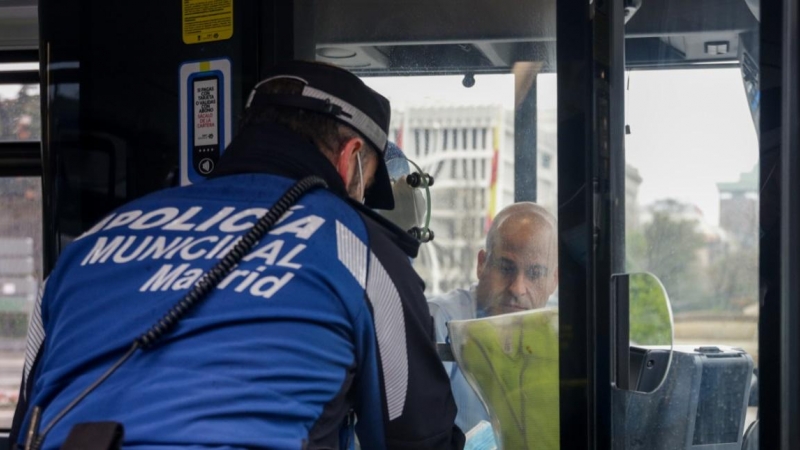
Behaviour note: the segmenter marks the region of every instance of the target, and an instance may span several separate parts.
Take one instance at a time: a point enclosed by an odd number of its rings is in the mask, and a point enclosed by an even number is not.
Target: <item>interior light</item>
[[[728,53],[729,49],[729,41],[719,41],[717,42],[709,42],[705,43],[705,52],[710,55],[723,55]]]
[[[317,50],[317,54],[323,57],[335,59],[350,58],[355,57],[357,53],[351,49],[346,48],[334,47],[323,47],[318,49]]]

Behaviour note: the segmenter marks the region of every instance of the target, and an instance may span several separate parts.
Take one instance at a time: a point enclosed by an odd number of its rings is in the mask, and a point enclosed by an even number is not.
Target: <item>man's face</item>
[[[499,227],[491,249],[481,250],[478,259],[477,307],[482,314],[488,316],[528,310],[543,307],[558,284],[557,252],[554,232],[545,221],[525,217],[518,219],[509,216]]]

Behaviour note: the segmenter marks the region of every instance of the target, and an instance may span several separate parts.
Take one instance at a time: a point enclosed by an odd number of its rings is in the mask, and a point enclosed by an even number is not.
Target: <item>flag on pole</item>
[[[487,215],[485,221],[485,227],[484,232],[487,233],[491,226],[493,218],[496,214],[497,202],[497,183],[499,159],[499,126],[495,126],[493,129],[493,152],[489,188],[489,198]]]

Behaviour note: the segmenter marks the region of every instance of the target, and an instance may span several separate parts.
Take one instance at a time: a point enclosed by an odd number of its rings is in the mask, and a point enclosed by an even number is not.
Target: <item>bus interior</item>
[[[492,218],[502,208],[520,200],[539,203],[558,219],[560,285],[547,304],[556,311],[554,348],[558,391],[553,404],[521,404],[560,419],[544,426],[532,419],[508,434],[493,422],[496,448],[800,449],[800,432],[791,425],[798,418],[798,295],[798,225],[797,66],[798,1],[722,0],[415,0],[393,1],[341,0],[189,0],[148,5],[87,0],[7,0],[0,3],[0,267],[0,432],[9,428],[18,396],[28,322],[39,285],[52,269],[62,249],[116,207],[156,190],[201,181],[214,166],[193,165],[185,102],[193,77],[215,73],[226,100],[219,108],[219,152],[234,134],[250,90],[273,62],[296,59],[320,61],[349,69],[392,102],[391,141],[436,182],[429,187],[427,225],[436,237],[426,239],[414,264],[430,297],[474,285],[476,262]],[[206,5],[226,20],[200,23],[190,17],[189,5]],[[557,440],[536,440],[548,426]],[[459,360],[448,349],[442,351],[444,361]]]

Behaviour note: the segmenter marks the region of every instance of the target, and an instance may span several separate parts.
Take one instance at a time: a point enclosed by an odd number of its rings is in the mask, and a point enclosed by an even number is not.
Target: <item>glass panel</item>
[[[448,339],[446,322],[532,309],[555,312],[558,304],[556,234],[557,200],[555,2],[545,1],[518,2],[500,7],[490,2],[441,0],[378,3],[352,0],[336,2],[317,2],[300,16],[314,18],[313,27],[294,31],[304,55],[355,71],[368,85],[392,101],[391,139],[410,161],[409,165],[398,164],[394,174],[396,199],[406,173],[420,170],[435,177],[432,186],[404,196],[393,212],[381,212],[403,228],[431,228],[434,239],[424,243],[412,264],[424,281],[440,343]],[[486,433],[489,415],[455,363],[445,362],[459,409],[458,425],[466,432]],[[557,417],[558,392],[555,388],[555,403],[546,407],[531,401],[524,418],[515,413],[494,417],[500,421],[515,420],[514,424],[494,422],[494,434],[506,443],[535,438],[541,431],[535,424],[539,416]],[[526,218],[524,211],[503,209],[519,201],[537,202],[536,218],[526,225],[536,232],[508,231]],[[507,391],[505,401],[525,404],[522,391]],[[557,448],[558,420],[547,432]],[[494,220],[502,210],[514,220]],[[500,393],[504,387],[498,384],[483,389]],[[495,238],[487,249],[487,235],[491,229]],[[551,363],[557,367],[557,343]],[[515,438],[505,432],[514,428]]]
[[[0,223],[0,429],[10,427],[13,411],[17,400],[24,358],[24,346],[29,314],[32,309],[42,272],[41,249],[42,211],[41,200],[41,183],[39,178],[28,177],[6,178],[0,177]]]
[[[430,225],[436,239],[424,245],[414,264],[426,283],[428,293],[433,296],[476,283],[477,252],[484,247],[487,227],[498,211],[514,202],[514,75],[487,74],[476,76],[476,83],[471,89],[462,86],[463,76],[366,77],[366,83],[392,101],[392,136],[397,136],[395,143],[406,152],[406,156],[436,178],[430,190],[432,206]],[[553,214],[556,200],[555,147],[555,100],[555,75],[542,73],[539,77],[539,152],[547,151],[548,159],[541,158],[538,170],[538,202]],[[436,135],[431,151],[416,151],[415,136]],[[467,120],[475,125],[454,134],[449,131]],[[446,148],[447,135],[456,136],[454,148]],[[480,139],[481,130],[488,130],[488,139]],[[449,165],[450,170],[436,170]],[[502,176],[507,182],[496,182]],[[499,166],[495,158],[505,164]]]
[[[39,178],[0,178],[0,236],[0,429],[9,428],[18,395],[24,357],[24,345],[29,313],[32,308],[42,271],[41,226],[41,183]],[[22,85],[18,84],[0,85],[0,141],[39,141],[41,132],[39,93],[39,84]],[[1,64],[0,70],[31,70],[24,64]]]
[[[27,85],[11,84],[0,85],[0,141],[39,141],[41,134],[41,126],[39,98],[39,84],[33,84]]]
[[[685,2],[644,3],[627,24],[626,65],[630,70],[626,75],[626,123],[629,127],[626,139],[626,270],[653,272],[663,282],[670,299],[675,321],[675,371],[679,370],[683,356],[692,356],[702,367],[699,378],[687,372],[674,386],[676,394],[689,386],[698,392],[686,398],[692,408],[689,428],[680,431],[695,444],[741,444],[741,435],[756,417],[755,394],[751,397],[752,366],[758,367],[758,249],[759,159],[758,134],[758,20],[744,1],[697,10]],[[650,417],[642,412],[636,420],[645,425]]]
[[[514,75],[487,74],[476,76],[476,84],[469,89],[462,86],[463,76],[425,76],[365,77],[365,83],[389,98],[392,104],[392,130],[390,134],[409,159],[434,176],[435,181],[430,190],[432,209],[430,228],[435,232],[435,240],[422,246],[420,255],[413,263],[426,283],[427,293],[433,296],[477,283],[477,253],[484,248],[488,227],[496,213],[514,202],[515,176],[530,176],[514,173]],[[537,202],[554,215],[557,195],[556,156],[555,74],[539,74],[537,78],[538,92],[537,150],[542,156],[538,161],[536,184],[538,193]],[[418,137],[432,135],[430,150],[422,150]],[[477,125],[456,132],[454,127],[468,121]],[[489,135],[487,139],[480,139],[481,133]],[[452,141],[452,149],[446,146]]]
[[[559,449],[559,387],[558,310],[553,307],[511,314],[506,314],[470,320],[454,320],[447,323],[455,358],[470,384],[486,406],[492,423],[496,424],[495,432],[497,448],[510,449]]]
[[[515,172],[515,138],[514,121],[515,79],[513,74],[484,74],[475,76],[475,85],[469,88],[463,86],[463,76],[404,76],[364,78],[366,83],[392,101],[392,128],[396,130],[397,145],[405,150],[404,144],[413,136],[427,135],[446,135],[452,129],[453,147],[446,150],[444,137],[431,140],[436,144],[421,151],[417,143],[405,154],[425,172],[438,174],[429,192],[432,210],[429,225],[436,237],[421,247],[420,254],[412,263],[426,284],[426,294],[436,307],[449,308],[455,295],[476,295],[477,309],[492,296],[508,300],[508,283],[477,275],[481,266],[479,254],[486,248],[487,233],[496,214],[515,202],[515,176],[524,176],[532,183],[534,178]],[[540,74],[538,78],[537,129],[538,151],[547,154],[550,158],[538,158],[537,176],[538,203],[555,215],[556,194],[556,153],[555,74]],[[526,428],[517,415],[530,418],[553,417],[558,410],[558,395],[546,406],[540,402],[530,406],[530,412],[510,410],[493,417],[502,429],[495,427],[495,433],[506,442],[544,438],[543,429]],[[466,433],[490,417],[460,374],[452,381],[460,411],[459,424]],[[557,304],[556,282],[540,289],[542,298],[525,304],[522,308]],[[509,400],[530,397],[522,390],[507,392],[498,384],[483,387],[494,393],[505,392]],[[558,442],[558,421],[547,429],[546,441]],[[482,313],[475,309],[469,312],[460,311],[450,319],[471,319]],[[490,264],[502,264],[497,252],[489,252]],[[557,367],[557,346],[547,354],[555,357],[553,367]],[[479,129],[489,130],[487,139],[480,139]],[[503,428],[502,423],[517,419],[511,428]],[[440,164],[452,167],[449,171],[436,171]],[[521,252],[513,252],[512,258],[522,258]],[[555,256],[549,270],[556,270]],[[493,394],[491,402],[503,401]],[[447,362],[448,371],[458,372]],[[533,365],[540,371],[549,369]],[[396,211],[386,215],[396,217]],[[446,340],[446,333],[439,337]]]
[[[632,401],[626,391],[650,393],[659,389],[668,374],[672,355],[673,335],[673,323],[668,296],[663,286],[656,277],[648,273],[634,273],[612,275],[612,294],[617,313],[615,328],[613,355],[614,373],[613,381],[616,388],[612,395],[612,406],[619,402],[629,408]],[[652,396],[657,404],[659,396]]]

